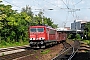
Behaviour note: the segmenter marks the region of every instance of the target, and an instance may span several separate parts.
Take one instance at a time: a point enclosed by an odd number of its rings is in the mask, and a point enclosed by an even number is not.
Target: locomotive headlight
[[[45,38],[44,37],[40,37],[39,40],[44,40]]]
[[[32,40],[32,38],[29,39]]]
[[[35,40],[35,38],[30,38],[30,40]]]

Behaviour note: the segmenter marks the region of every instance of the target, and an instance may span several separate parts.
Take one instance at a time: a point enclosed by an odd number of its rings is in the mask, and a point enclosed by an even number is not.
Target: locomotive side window
[[[47,34],[49,31],[47,28],[46,30]]]
[[[30,32],[36,32],[36,28],[30,28]]]
[[[55,34],[55,30],[50,30],[49,34]]]
[[[37,28],[37,31],[40,32],[44,32],[44,28]]]

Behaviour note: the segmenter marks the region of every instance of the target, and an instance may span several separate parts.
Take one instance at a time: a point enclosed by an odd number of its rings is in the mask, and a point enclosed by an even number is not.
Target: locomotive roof
[[[34,28],[39,27],[37,28],[41,27],[45,27],[50,29],[57,30],[55,29],[50,26],[48,26],[39,25],[35,26],[29,26]]]
[[[46,27],[44,26],[29,26],[32,27]]]

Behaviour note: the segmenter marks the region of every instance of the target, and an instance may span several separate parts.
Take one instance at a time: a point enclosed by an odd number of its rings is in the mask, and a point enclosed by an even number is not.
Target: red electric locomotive
[[[31,47],[46,47],[47,45],[56,44],[62,41],[62,40],[66,40],[66,34],[65,33],[57,32],[58,31],[50,27],[46,26],[30,26],[29,29],[29,42]]]

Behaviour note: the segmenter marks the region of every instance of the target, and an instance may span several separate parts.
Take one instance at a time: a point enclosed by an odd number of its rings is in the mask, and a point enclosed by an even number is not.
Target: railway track
[[[17,60],[17,58],[18,58],[30,55],[30,53],[31,55],[33,51],[32,50],[28,51],[30,50],[26,51],[24,51],[15,53],[2,56],[0,56],[0,60]]]
[[[24,46],[13,47],[7,48],[1,48],[0,51],[0,60],[12,60],[16,58],[23,57],[21,56],[29,55],[27,53],[29,48],[30,51],[30,47],[27,46],[29,45],[26,45]]]
[[[90,51],[90,46],[86,44],[85,43],[80,41],[80,47],[78,51],[78,53]]]
[[[79,47],[78,51],[72,59],[73,60],[90,60],[90,46],[84,42],[80,41],[80,49]]]
[[[18,52],[25,51],[25,48],[29,46],[27,45],[23,46],[19,46],[15,47],[4,48],[0,48],[0,56],[10,54]]]
[[[0,60],[18,60],[28,56],[29,57],[30,55],[30,57],[34,55],[35,54],[37,53],[35,51],[39,52],[43,50],[42,49],[36,50],[34,50],[30,48],[25,48],[25,46],[23,47],[9,48],[7,49],[3,48],[5,49],[0,49],[0,51],[6,52],[9,51],[13,50],[24,49],[24,50],[19,52],[8,54],[6,54],[6,55],[2,53],[0,57]],[[75,55],[75,54],[78,50],[79,46],[79,42],[78,41],[74,41],[74,43],[75,44],[71,45],[65,42],[63,42],[64,48],[59,54],[57,54],[59,55],[52,59],[53,60],[66,60],[64,59],[69,60]]]
[[[43,50],[44,49],[31,49],[31,48],[27,46],[23,46],[21,47],[13,47],[0,49],[1,54],[2,53],[0,57],[0,60],[18,60],[22,58],[28,57],[29,56],[33,56],[33,55],[37,53],[35,52],[39,52]],[[4,53],[4,52],[8,52],[9,53]],[[19,50],[20,50],[20,51],[19,52]]]
[[[78,50],[80,46],[80,42],[75,40],[73,45],[71,45],[66,42],[63,43],[64,47],[64,48],[57,56],[52,59],[53,60],[71,60],[72,58]]]

